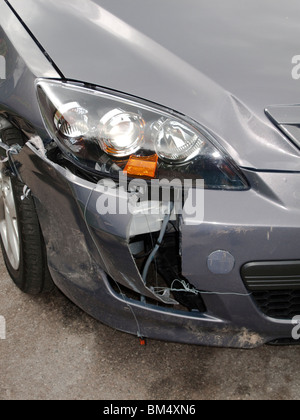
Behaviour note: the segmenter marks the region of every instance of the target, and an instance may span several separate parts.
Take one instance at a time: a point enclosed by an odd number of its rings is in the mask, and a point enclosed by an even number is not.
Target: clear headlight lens
[[[103,116],[100,121],[99,130],[99,136],[100,144],[104,151],[112,156],[125,157],[135,153],[141,148],[144,137],[144,132],[145,122],[139,115],[126,112],[121,109],[114,109]]]
[[[62,106],[57,110],[54,116],[54,124],[57,130],[62,136],[62,140],[65,145],[70,148],[71,151],[75,153],[81,151],[83,146],[81,142],[82,137],[87,134],[89,130],[88,119],[88,111],[80,106],[77,102],[72,102],[74,103],[69,103]]]
[[[75,139],[83,136],[89,131],[88,118],[88,111],[83,108],[76,102],[64,105],[57,110],[54,117],[54,122],[57,129],[64,137]]]
[[[160,119],[153,127],[155,133],[154,136],[154,142],[157,154],[162,159],[171,163],[181,163],[192,159],[200,153],[204,142],[197,134],[183,124],[175,120],[169,119]]]
[[[117,176],[118,171],[128,171],[128,175],[146,178],[183,179],[194,179],[204,178],[206,188],[223,189],[247,189],[248,185],[240,171],[227,155],[222,151],[208,132],[188,119],[170,110],[124,95],[117,95],[105,90],[87,88],[80,85],[57,81],[39,80],[37,84],[37,93],[42,115],[49,133],[66,155],[93,172],[101,173],[106,176]]]

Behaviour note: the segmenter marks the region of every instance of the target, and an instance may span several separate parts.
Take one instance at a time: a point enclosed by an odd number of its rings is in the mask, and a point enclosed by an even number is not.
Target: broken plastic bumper
[[[207,310],[203,313],[178,310],[136,300],[116,291],[112,286],[112,281],[125,286],[140,295],[153,299],[153,291],[144,284],[132,256],[127,239],[127,231],[131,216],[121,215],[102,217],[96,211],[96,201],[102,193],[95,184],[73,175],[70,171],[54,164],[28,143],[14,159],[22,179],[30,188],[35,199],[42,230],[46,242],[49,268],[55,283],[75,304],[100,321],[119,330],[145,337],[202,345],[244,348],[253,348],[274,340],[291,337],[293,325],[292,320],[280,320],[267,317],[259,309],[242,281],[240,269],[247,262],[268,259],[271,251],[275,259],[297,259],[298,239],[300,225],[296,225],[298,209],[294,208],[287,227],[278,225],[284,215],[284,206],[274,205],[274,197],[264,198],[252,190],[243,193],[244,197],[241,205],[240,193],[217,192],[207,191],[205,204],[206,214],[204,223],[192,225],[182,224],[182,273],[202,294]],[[208,256],[217,250],[224,250],[234,257],[234,266],[230,273],[215,274],[208,264]],[[255,214],[250,214],[253,207],[267,215],[260,218],[261,224],[257,226]],[[223,203],[222,221],[215,205],[216,195]],[[232,209],[232,201],[237,199],[239,204],[235,215]],[[277,186],[280,191],[280,175]],[[294,177],[286,175],[291,182]]]

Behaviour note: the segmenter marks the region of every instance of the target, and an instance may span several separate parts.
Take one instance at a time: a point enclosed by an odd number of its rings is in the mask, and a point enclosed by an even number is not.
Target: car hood
[[[272,123],[265,114],[265,109],[271,105],[300,103],[300,82],[292,78],[292,58],[299,53],[300,22],[300,6],[298,0],[263,0],[186,0],[129,0],[123,1],[101,0],[9,0],[12,6],[61,71],[65,78],[94,84],[140,97],[168,107],[187,115],[210,130],[237,163],[242,167],[261,170],[300,171],[300,151]]]

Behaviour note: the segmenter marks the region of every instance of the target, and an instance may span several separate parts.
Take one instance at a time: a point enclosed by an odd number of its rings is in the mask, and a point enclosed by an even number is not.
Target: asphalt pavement
[[[35,297],[24,295],[14,286],[8,275],[0,254],[0,315],[6,319],[6,339],[0,339],[0,400],[87,400],[160,400],[273,399],[300,399],[300,347],[273,347],[265,346],[255,350],[240,350],[207,348],[148,340],[145,347],[140,346],[137,338],[114,330],[89,317],[74,305],[58,291],[50,295]]]

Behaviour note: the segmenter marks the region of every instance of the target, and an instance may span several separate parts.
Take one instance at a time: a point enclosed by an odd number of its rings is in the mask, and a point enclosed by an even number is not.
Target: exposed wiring
[[[21,146],[19,145],[8,146],[8,145],[0,141],[0,148],[4,149],[6,153],[6,158],[5,158],[1,160],[0,159],[0,163],[5,163],[9,161],[10,155],[16,155],[20,152],[21,148]]]
[[[190,293],[196,295],[220,295],[220,296],[224,295],[235,296],[248,297],[252,295],[252,293],[245,294],[232,292],[205,292],[197,290],[185,281],[183,280],[175,279],[172,284],[170,288],[154,288],[154,289],[157,294],[162,294],[167,292],[165,291],[174,292],[181,292]],[[180,284],[182,288],[178,289],[174,287],[176,283]]]
[[[232,296],[248,297],[252,296],[252,293],[248,293],[244,294],[243,293],[227,292],[205,292],[199,291],[198,293],[202,295],[218,295],[223,296],[221,295],[227,296],[225,295]]]
[[[28,198],[29,195],[31,191],[27,185],[24,185],[23,192],[23,194],[21,196],[21,200],[23,201]]]
[[[150,225],[147,213],[146,216],[145,214],[148,229],[151,240],[152,246],[152,250],[149,251],[145,257],[145,258],[150,256],[155,246],[154,240],[153,237],[153,233],[150,228]],[[158,271],[156,262],[154,259],[155,267],[155,283],[157,287],[158,285]],[[144,303],[146,303],[146,297],[142,296],[141,297],[141,301]],[[143,278],[143,280],[146,285],[146,282]]]
[[[162,244],[172,213],[174,207],[174,203],[170,203],[169,212],[165,215],[159,237],[153,250],[147,260],[143,271],[142,277],[145,284],[146,284],[149,269],[157,254]]]
[[[5,163],[9,162],[11,169],[16,176],[19,176],[18,172],[14,163],[11,159],[11,155],[18,155],[22,148],[20,145],[16,144],[12,146],[8,146],[8,145],[0,141],[0,148],[4,149],[6,153],[6,158],[0,160],[0,163]],[[31,191],[27,185],[24,185],[23,192],[21,196],[21,200],[24,201],[29,195]]]

